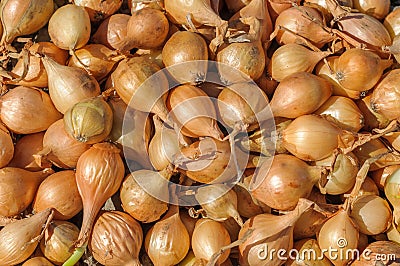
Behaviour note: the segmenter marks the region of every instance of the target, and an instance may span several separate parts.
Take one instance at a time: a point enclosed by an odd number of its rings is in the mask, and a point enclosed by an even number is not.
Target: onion
[[[37,133],[31,134],[21,137],[17,142],[15,146],[14,154],[13,158],[7,166],[13,167],[20,168],[31,171],[40,171],[42,168],[35,162],[34,155],[35,154],[43,149],[43,142],[44,132]]]
[[[293,231],[293,236],[295,240],[302,240],[300,239],[315,237],[316,234],[320,229],[327,219],[327,217],[330,217],[333,213],[324,209],[309,209],[303,213],[295,223]]]
[[[105,46],[100,44],[89,44],[75,51],[76,56],[70,58],[68,65],[74,67],[79,67],[84,69],[94,76],[97,81],[104,79],[111,71],[117,62],[123,58],[116,53]],[[83,67],[82,62],[84,65]]]
[[[237,198],[237,210],[241,216],[248,218],[250,218],[258,214],[270,212],[269,207],[262,207],[260,203],[256,203],[255,201],[246,187],[238,184],[236,184],[232,189],[236,192]]]
[[[180,84],[185,83],[195,84],[203,82],[206,78],[208,63],[208,49],[205,40],[198,34],[187,31],[178,31],[171,36],[162,48],[162,56],[163,62],[168,71],[174,79],[176,79]],[[194,60],[203,60],[198,62]]]
[[[46,169],[36,172],[31,172],[22,169],[10,167],[5,167],[0,170],[0,200],[1,206],[0,211],[0,215],[8,217],[17,215],[26,209],[30,205],[41,182],[48,176],[55,172],[51,169]]]
[[[326,80],[306,72],[298,72],[286,77],[277,87],[271,100],[270,105],[271,110],[275,117],[296,118],[300,116],[312,113],[318,109],[331,95],[332,91],[332,85]]]
[[[165,170],[159,173],[149,170],[139,170],[129,174],[124,180],[120,189],[120,197],[122,205],[122,208],[134,218],[139,221],[145,223],[153,222],[159,219],[161,215],[167,211],[169,205],[164,201],[162,201],[163,198],[169,199],[169,194],[166,179],[169,179],[170,175],[167,175]],[[156,195],[159,198],[155,198]],[[164,197],[160,199],[159,197]]]
[[[355,224],[353,220],[349,216],[345,210],[341,209],[337,213],[324,223],[319,232],[317,237],[319,246],[322,249],[336,249],[339,253],[326,253],[324,254],[335,266],[346,265],[353,259],[349,256],[336,256],[339,254],[349,254],[348,250],[356,249],[358,245],[359,233]]]
[[[262,76],[265,65],[265,55],[260,41],[258,40],[251,42],[233,43],[221,48],[221,49],[217,54],[217,62],[222,63],[217,65],[221,80],[226,84],[245,82],[250,78],[256,80]]]
[[[239,261],[240,265],[248,265],[253,266],[260,265],[260,254],[266,251],[265,248],[267,244],[268,250],[281,250],[279,249],[290,250],[293,246],[293,227],[295,223],[303,213],[311,208],[315,204],[310,201],[301,199],[295,210],[289,211],[286,215],[278,216],[270,214],[259,214],[247,220],[239,233],[239,240],[250,230],[253,230],[249,237],[243,243],[239,245]],[[285,261],[280,259],[276,256],[266,256],[264,260],[262,260],[263,265],[282,265]]]
[[[70,168],[75,168],[78,160],[81,155],[90,147],[88,144],[80,142],[70,137],[68,133],[64,130],[64,123],[62,118],[51,125],[47,130],[43,138],[43,149],[34,155],[35,161],[40,167],[46,166],[50,166],[53,164],[58,167],[67,169]]]
[[[106,201],[109,198],[118,191],[124,176],[124,167],[123,162],[119,154],[120,150],[110,143],[96,143],[88,150],[82,154],[78,161],[76,169],[76,181],[79,193],[81,195],[83,204],[83,220],[76,246],[75,252],[65,263],[66,266],[75,264],[82,256],[86,248],[95,219],[100,209]]]
[[[74,5],[85,7],[86,10],[89,15],[90,19],[90,21],[94,22],[98,22],[112,15],[117,12],[120,8],[122,4],[123,0],[74,0]]]
[[[391,224],[392,219],[392,215],[391,210],[389,204],[385,200],[380,197],[376,195],[365,195],[356,199],[353,203],[351,209],[350,215],[358,226],[358,230],[362,233],[368,235],[377,235],[384,232],[388,229]]]
[[[332,40],[332,35],[328,32],[324,30],[322,26],[324,25],[323,19],[319,12],[315,9],[311,7],[301,6],[288,8],[281,13],[280,13],[275,22],[275,30],[272,36],[277,36],[275,37],[279,44],[284,44],[295,43],[298,38],[297,34],[298,35],[310,41],[314,45],[319,48]],[[313,19],[309,18],[312,17]]]
[[[359,11],[363,13],[367,14],[379,20],[381,20],[385,18],[388,14],[390,9],[390,4],[391,4],[390,0],[353,0],[353,7]]]
[[[271,16],[272,21],[274,24],[276,20],[280,13],[281,13],[287,9],[291,8],[294,4],[296,5],[300,5],[300,0],[293,0],[285,1],[277,0],[279,1],[273,0],[275,1],[267,1],[268,5],[269,12]]]
[[[8,81],[5,83],[20,85],[25,86],[44,87],[48,87],[48,79],[46,71],[40,58],[34,55],[38,54],[45,55],[52,58],[58,63],[62,65],[66,63],[68,57],[68,53],[49,42],[39,42],[33,44],[29,49],[27,54],[19,60],[10,73],[17,75],[16,79]],[[29,63],[25,64],[27,60]]]
[[[64,114],[71,107],[78,102],[82,100],[97,96],[100,94],[100,88],[98,83],[94,77],[90,75],[83,69],[61,65],[49,57],[44,57],[42,60],[47,72],[49,85],[48,85],[50,97],[58,111]]]
[[[143,239],[143,234],[142,229],[139,223],[126,213],[115,211],[111,211],[109,212],[102,212],[97,219],[94,225],[90,243],[90,248],[95,259],[100,263],[104,265],[113,265],[117,266],[122,265],[141,265],[141,264],[138,258]]]
[[[400,248],[398,244],[391,241],[377,241],[368,245],[366,249],[369,251],[367,256],[361,256],[359,260],[354,261],[351,265],[358,266],[371,266],[379,264],[383,265],[387,265],[398,266],[399,264],[398,260],[400,252]]]
[[[320,169],[315,167],[311,167],[299,159],[291,155],[279,154],[264,162],[256,171],[251,182],[250,189],[251,194],[256,200],[261,202],[272,208],[280,210],[290,210],[295,208],[300,198],[307,198],[310,194],[314,184],[318,181],[321,176]]]
[[[227,230],[222,223],[218,222],[208,219],[200,219],[196,224],[193,232],[192,241],[192,249],[194,254],[197,259],[203,260],[208,262],[215,253],[219,252],[221,248],[230,244],[231,240],[229,234]],[[217,261],[218,265],[222,263],[228,259],[230,253],[230,249],[226,249],[221,255]]]
[[[162,11],[151,8],[145,8],[138,11],[133,12],[131,17],[127,25],[127,36],[132,44],[132,47],[143,49],[153,49],[158,47],[162,45],[166,39],[169,31],[169,23],[166,17]]]
[[[196,192],[195,197],[205,212],[207,218],[212,220],[221,222],[226,220],[229,218],[234,218],[237,223],[241,226],[244,224],[241,217],[237,210],[238,200],[236,193],[227,186],[223,184],[213,184],[206,186],[200,187]]]
[[[384,190],[385,183],[388,177],[392,175],[396,170],[400,168],[400,165],[391,165],[386,167],[385,167],[372,172],[370,174],[375,183],[380,190]]]
[[[81,48],[89,41],[91,30],[90,19],[88,14],[84,8],[80,6],[73,4],[69,4],[63,6],[56,10],[52,16],[49,21],[48,29],[49,35],[53,43],[58,47],[65,50],[69,50],[73,54],[75,49]]]
[[[346,97],[338,96],[332,96],[316,111],[314,113],[325,117],[333,122],[341,128],[349,131],[358,132],[364,125],[364,118],[362,113],[355,103],[350,99]]]
[[[384,190],[386,196],[388,201],[390,202],[393,207],[393,211],[394,219],[395,224],[398,224],[400,220],[400,199],[399,195],[400,179],[400,171],[398,170],[397,170],[391,174],[387,179],[385,183]]]
[[[145,249],[151,260],[155,266],[168,265],[173,265],[177,264],[184,259],[189,250],[190,240],[188,232],[185,226],[182,222],[179,213],[179,209],[177,205],[172,205],[166,215],[159,221],[154,224],[146,234],[145,243]]]
[[[56,110],[48,94],[38,89],[20,86],[18,86],[1,97],[1,102],[0,117],[4,124],[12,131],[19,134],[25,134],[36,133],[45,130],[54,122],[61,118],[61,114]]]
[[[392,39],[394,39],[396,35],[398,35],[400,32],[400,20],[399,22],[400,9],[394,9],[384,18],[384,22],[383,23],[385,27],[388,31]]]
[[[128,52],[135,47],[131,43],[129,38],[127,36],[128,32],[127,31],[127,27],[130,16],[125,14],[114,14],[102,22],[99,27],[95,33],[92,37],[94,43],[102,44],[106,46],[111,49],[115,49],[124,52]]]
[[[113,123],[113,115],[111,107],[100,97],[96,97],[81,101],[70,108],[65,114],[63,119],[66,132],[75,139],[80,142],[91,144],[97,143],[103,141],[110,134]]]
[[[170,91],[167,101],[167,105],[171,116],[181,129],[181,133],[190,137],[202,137],[209,136],[221,140],[223,135],[217,124],[216,117],[216,111],[213,103],[206,93],[199,88],[191,85],[181,85],[176,87]]]
[[[71,251],[74,243],[77,239],[79,234],[79,228],[75,225],[69,222],[65,221],[52,221],[44,233],[44,236],[40,243],[40,248],[46,258],[56,265],[60,265],[66,261],[70,257],[72,253]]]
[[[2,168],[9,164],[12,159],[13,159],[14,153],[15,152],[14,147],[13,140],[9,132],[6,127],[1,124],[0,125],[0,148],[1,146],[0,153],[0,168]]]
[[[366,45],[367,47],[375,50],[380,51],[382,46],[386,46],[391,44],[391,38],[388,32],[381,22],[374,18],[368,15],[361,13],[350,13],[338,4],[337,0],[326,0],[327,6],[330,11],[335,19],[336,24],[339,28],[341,33],[343,33],[346,41],[346,36],[358,41],[356,41],[357,45],[362,44]]]
[[[79,194],[75,178],[75,173],[71,170],[65,170],[52,174],[42,182],[37,190],[33,205],[34,212],[39,212],[51,207],[54,211],[54,219],[63,220],[69,220],[82,210],[82,200]]]
[[[44,211],[36,214],[28,218],[16,221],[5,226],[0,232],[0,265],[16,265],[28,259],[30,255],[32,255],[36,248],[40,240],[43,236],[43,230],[46,229],[52,217],[52,213],[49,208]]]
[[[380,79],[384,70],[392,64],[392,60],[383,60],[376,54],[370,51],[354,48],[345,51],[338,59],[338,60],[334,65],[334,70],[336,74],[336,78],[343,87],[350,90],[362,91],[366,91],[372,88]]]
[[[288,76],[297,72],[307,72],[311,73],[318,62],[329,55],[331,53],[327,51],[312,51],[301,45],[294,43],[290,43],[281,46],[274,52],[271,58],[270,65],[272,78],[278,81],[281,81]]]
[[[34,33],[46,25],[53,13],[54,9],[54,4],[52,0],[29,0],[25,1],[17,0],[6,0],[1,2],[0,9],[0,18],[3,28],[3,32],[1,40],[1,44],[4,45],[11,44],[16,37]],[[40,17],[36,15],[40,13]]]
[[[384,77],[377,85],[373,91],[370,101],[371,106],[374,111],[382,115],[390,120],[400,118],[400,88],[398,85],[397,81],[400,74],[400,69],[394,69],[389,72]]]
[[[332,265],[330,261],[325,257],[324,257],[323,253],[318,245],[317,240],[309,238],[305,238],[294,243],[293,249],[297,250],[297,255],[295,259],[291,259],[284,265],[291,266],[295,266],[304,264],[307,265],[311,265],[330,266]]]
[[[23,266],[51,266],[55,265],[53,264],[44,257],[34,257],[26,261],[21,265]]]
[[[364,129],[368,131],[371,131],[376,128],[381,129],[385,127],[389,124],[390,120],[388,119],[384,116],[378,113],[373,110],[373,106],[371,104],[371,94],[370,94],[365,97],[355,102],[361,111],[363,115],[364,119]]]
[[[124,102],[131,107],[143,112],[152,112],[158,115],[165,122],[168,112],[164,101],[166,96],[162,96],[168,88],[168,81],[164,73],[160,71],[160,67],[150,60],[143,57],[132,57],[134,58],[125,59],[121,61],[111,75],[115,90]]]

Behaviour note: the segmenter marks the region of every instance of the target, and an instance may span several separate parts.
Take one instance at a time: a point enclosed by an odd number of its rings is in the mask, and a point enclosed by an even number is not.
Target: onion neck
[[[86,249],[87,245],[87,244],[84,245],[75,249],[74,253],[68,259],[68,260],[63,263],[62,266],[74,266],[80,260],[84,253]]]

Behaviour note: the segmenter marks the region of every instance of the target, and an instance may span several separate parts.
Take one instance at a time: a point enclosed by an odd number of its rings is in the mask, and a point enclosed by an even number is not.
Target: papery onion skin
[[[58,47],[65,50],[72,50],[77,49],[82,47],[89,41],[91,28],[89,16],[84,7],[79,6],[72,4],[68,4],[57,9],[49,21],[48,30],[51,39],[54,44]]]
[[[122,0],[74,0],[74,4],[76,5],[85,7],[85,8],[89,15],[91,21],[94,22],[98,22],[103,20],[117,12],[118,10],[121,6],[123,2]]]
[[[27,35],[35,32],[42,28],[48,22],[54,11],[54,4],[53,0],[29,0],[25,1],[13,0],[5,0],[1,1],[0,10],[0,17],[3,28],[3,33],[1,41],[1,44],[9,44],[17,37],[23,35]],[[36,15],[40,13],[40,17]]]
[[[40,248],[45,257],[55,264],[60,265],[66,261],[72,254],[71,249],[73,248],[74,244],[78,237],[79,233],[79,228],[71,222],[53,220],[45,231],[44,236],[40,243]]]
[[[162,11],[151,8],[145,8],[135,12],[133,12],[127,26],[128,37],[132,43],[135,48],[144,49],[153,49],[158,47],[162,45],[167,37],[169,30],[169,23],[166,17]]]
[[[357,106],[358,106],[362,113],[364,118],[364,125],[363,129],[367,131],[371,131],[376,128],[380,129],[384,128],[389,124],[390,120],[383,115],[378,113],[377,112],[373,110],[373,106],[371,106],[371,95],[373,94],[370,94],[365,97],[361,99],[356,101]]]
[[[26,260],[34,251],[38,245],[38,241],[30,241],[41,235],[44,225],[51,215],[51,210],[47,209],[28,218],[16,221],[5,226],[0,232],[0,265],[16,265]]]
[[[77,214],[82,210],[82,201],[77,188],[74,171],[70,170],[64,170],[51,175],[44,180],[40,185],[37,191],[33,204],[33,208],[35,212],[39,212],[48,208],[54,209],[54,219],[61,220],[68,220]]]
[[[0,125],[0,148],[1,146],[0,153],[0,168],[2,168],[9,164],[12,160],[14,155],[15,150],[12,138],[7,128],[1,124]]]
[[[38,171],[42,169],[35,161],[34,154],[35,154],[43,149],[43,142],[44,132],[37,133],[31,134],[21,137],[17,142],[15,146],[14,154],[13,158],[7,166],[20,168],[31,171]]]
[[[101,264],[111,266],[130,265],[134,265],[138,266],[141,265],[138,259],[139,253],[143,240],[143,233],[140,224],[134,219],[126,213],[117,211],[110,211],[108,212],[102,212],[97,219],[94,225],[90,243],[90,248],[95,259]]]
[[[12,131],[19,134],[28,134],[35,133],[46,130],[50,125],[62,117],[62,115],[57,111],[48,94],[39,89],[26,87],[22,86],[18,86],[10,91],[8,93],[1,97],[0,102],[1,100],[0,116],[3,123]]]

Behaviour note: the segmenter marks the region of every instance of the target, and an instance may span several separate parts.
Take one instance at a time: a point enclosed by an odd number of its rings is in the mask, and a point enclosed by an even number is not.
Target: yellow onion
[[[363,13],[367,14],[379,20],[383,19],[388,15],[390,8],[391,3],[390,0],[353,0],[353,7],[359,11]]]
[[[200,219],[196,224],[193,232],[192,241],[192,249],[196,259],[202,259],[206,261],[210,261],[212,256],[216,253],[220,251],[221,248],[230,244],[231,240],[229,234],[227,230],[222,223],[218,222],[208,219]],[[224,251],[217,261],[218,265],[222,263],[228,259],[230,253],[230,249]]]
[[[392,39],[394,39],[394,37],[400,33],[400,20],[399,22],[400,9],[393,9],[384,19],[383,23],[385,27],[388,31]]]
[[[374,181],[377,186],[380,190],[384,190],[385,183],[388,177],[392,175],[396,170],[400,168],[400,165],[396,164],[398,165],[391,165],[377,170],[370,173],[371,177]]]
[[[392,221],[392,224],[389,229],[388,229],[386,233],[388,240],[389,240],[395,243],[400,244],[400,233],[397,229],[397,227]]]
[[[267,1],[268,3],[268,9],[272,20],[274,24],[276,20],[280,13],[281,13],[287,9],[288,9],[294,6],[292,5],[295,4],[300,5],[300,0],[281,1],[280,0],[278,1]]]
[[[13,0],[1,1],[0,8],[0,18],[3,28],[3,32],[1,40],[1,44],[4,45],[10,44],[17,37],[34,33],[46,25],[53,13],[54,9],[54,4],[52,0],[29,0],[25,1]],[[40,13],[40,17],[36,15]]]
[[[318,109],[324,102],[328,100],[332,92],[332,87],[330,83],[324,79],[307,72],[298,72],[286,77],[278,86],[275,91],[270,103],[270,107],[272,112],[275,117],[295,118],[304,115],[312,113]]]
[[[323,253],[318,245],[317,240],[309,238],[305,238],[294,243],[293,248],[298,251],[290,256],[297,255],[293,258],[290,258],[286,264],[288,266],[308,265],[309,266],[332,266],[331,262],[325,257],[324,257]]]
[[[112,141],[117,143],[122,146],[125,158],[129,160],[133,160],[137,162],[146,169],[151,169],[152,166],[147,152],[152,132],[152,128],[148,114],[128,107],[120,98],[111,98],[108,102],[113,112],[113,124],[112,129],[108,138]]]
[[[0,125],[0,148],[1,146],[0,155],[0,168],[4,167],[10,163],[10,162],[13,158],[15,150],[12,138],[7,128],[1,124]]]
[[[153,49],[158,47],[162,45],[166,39],[169,31],[169,23],[166,17],[162,11],[151,8],[145,8],[138,11],[132,12],[132,16],[131,16],[127,25],[127,36],[130,40],[132,47],[143,49]]]
[[[394,69],[389,72],[384,77],[377,85],[374,89],[370,99],[370,103],[373,110],[378,113],[390,120],[400,118],[400,88],[398,85],[398,78],[400,75],[400,69]]]
[[[117,211],[111,211],[107,212],[102,212],[97,219],[94,225],[90,243],[90,248],[95,259],[100,263],[104,265],[114,266],[125,265],[141,265],[141,264],[138,258],[143,239],[143,233],[140,224],[134,219],[126,213]]]
[[[55,264],[60,265],[66,261],[70,257],[72,253],[71,251],[74,243],[77,239],[79,234],[79,228],[72,223],[65,221],[59,221],[53,220],[45,231],[44,236],[40,243],[40,248],[45,257]]]
[[[370,51],[355,48],[346,50],[339,58],[337,62],[334,65],[334,70],[336,74],[336,78],[343,87],[350,90],[362,91],[366,91],[370,89],[378,82],[382,75],[384,70],[392,64],[392,60],[383,60],[376,54]]]
[[[307,72],[311,73],[318,62],[329,55],[331,53],[327,51],[313,51],[301,45],[294,43],[290,43],[281,46],[274,52],[271,58],[270,65],[270,73],[274,79],[278,81],[282,81],[286,77],[297,72]]]
[[[259,127],[258,122],[266,118],[255,115],[266,109],[269,102],[268,98],[262,90],[254,83],[237,83],[228,86],[222,89],[218,96],[218,109],[219,115],[224,123],[231,128],[235,130],[238,126],[246,128],[248,132],[255,128]],[[269,112],[267,115],[272,116]]]
[[[221,47],[221,50],[217,54],[217,55],[218,69],[222,83],[229,84],[240,82],[245,82],[249,80],[249,78],[256,80],[262,76],[266,64],[264,51],[260,39],[252,42],[232,43],[225,47]]]
[[[19,134],[26,134],[35,133],[46,130],[50,125],[62,117],[62,116],[55,108],[48,94],[39,89],[19,86],[11,90],[0,99],[1,106],[0,111],[0,117],[2,122],[12,131]]]
[[[85,100],[79,102],[70,108],[65,114],[63,119],[64,123],[64,127],[68,134],[75,139],[80,142],[91,144],[97,143],[103,141],[110,134],[113,123],[112,124],[113,115],[111,107],[100,97],[96,97]]]
[[[17,168],[9,167],[0,168],[0,200],[1,206],[0,211],[0,215],[8,217],[17,215],[26,209],[30,205],[34,198],[37,190],[41,182],[48,176],[55,172],[51,169],[45,169],[41,171],[33,172]]]
[[[210,185],[199,187],[196,192],[195,197],[197,201],[201,206],[205,212],[207,218],[216,221],[224,221],[232,217],[241,226],[243,225],[243,221],[238,212],[237,207],[238,203],[238,199],[236,193],[229,187],[223,184],[214,184]]]
[[[26,86],[43,87],[43,88],[48,86],[48,79],[46,71],[40,58],[34,55],[36,54],[45,55],[52,58],[59,64],[64,65],[68,58],[68,52],[59,48],[53,44],[49,42],[39,42],[33,44],[29,49],[27,54],[20,58],[12,70],[10,74],[18,76],[16,78],[6,82],[6,83],[19,85]],[[27,60],[29,63],[25,64]]]
[[[89,15],[91,21],[94,22],[98,22],[112,15],[118,11],[121,6],[123,1],[121,0],[74,0],[74,5],[85,7],[86,10]]]
[[[166,215],[159,221],[154,224],[147,233],[145,239],[145,248],[146,252],[155,266],[173,265],[177,264],[184,259],[189,250],[190,240],[188,232],[180,217],[178,206],[172,205]]]
[[[96,216],[107,199],[117,192],[121,184],[124,177],[124,165],[120,155],[120,150],[110,143],[96,143],[88,150],[82,154],[78,161],[76,168],[76,181],[79,193],[81,195],[83,204],[83,220],[76,246],[75,252],[67,261],[68,265],[72,265],[78,261],[83,254],[87,246],[88,242]]]
[[[287,9],[280,13],[275,22],[275,28],[274,35],[279,44],[284,44],[295,43],[298,35],[307,39],[314,45],[320,48],[324,45],[332,40],[332,37],[330,33],[324,30],[321,26],[324,22],[322,17],[318,10],[311,7],[305,6],[299,6]],[[290,32],[280,28],[282,27],[291,31]]]
[[[266,249],[270,250],[275,249],[276,251],[282,249],[289,251],[293,246],[293,227],[295,223],[303,213],[311,208],[315,204],[307,200],[301,199],[295,209],[295,210],[287,212],[287,214],[280,216],[269,214],[259,214],[247,220],[239,233],[239,240],[250,230],[253,230],[249,237],[241,244],[239,246],[239,261],[240,265],[257,266],[255,265],[275,266],[282,265],[286,261],[278,259],[278,256],[270,256]]]
[[[145,223],[153,222],[157,220],[167,211],[168,207],[167,201],[169,198],[168,185],[167,180],[171,175],[167,174],[166,170],[159,172],[148,170],[139,170],[130,173],[123,181],[120,190],[120,197],[123,210],[139,221]]]
[[[168,80],[163,72],[157,72],[161,70],[155,62],[143,57],[132,57],[121,61],[111,75],[114,88],[123,101],[128,105],[133,108],[143,112],[151,112],[157,114],[165,122],[168,112],[164,102],[166,95],[163,96],[168,88]]]
[[[365,256],[360,256],[360,259],[353,262],[352,265],[357,266],[373,266],[378,264],[387,265],[398,266],[399,264],[398,260],[400,252],[400,248],[398,244],[392,241],[377,241],[369,244],[366,248],[370,252]]]
[[[335,249],[338,251],[334,253],[323,253],[335,266],[344,266],[348,264],[352,259],[348,251],[357,248],[358,244],[359,234],[357,227],[352,218],[348,214],[345,210],[341,209],[333,216],[327,220],[321,228],[317,236],[319,247],[327,250],[331,249]]]
[[[90,75],[83,69],[61,65],[49,57],[43,57],[42,60],[48,76],[48,86],[50,97],[58,111],[64,114],[71,107],[78,102],[82,100],[97,96],[100,94],[100,88],[98,83],[94,77]]]
[[[386,196],[388,201],[390,202],[394,209],[393,212],[394,217],[394,221],[397,225],[398,224],[400,220],[400,199],[399,195],[400,189],[399,191],[400,183],[400,170],[397,170],[391,174],[387,179],[385,183],[384,190]]]
[[[48,177],[42,182],[37,190],[35,198],[33,202],[33,208],[35,212],[39,212],[51,207],[54,211],[54,219],[61,220],[66,220],[70,219],[82,210],[82,201],[77,188],[74,171],[70,170],[65,170],[53,174]]]
[[[162,60],[162,49],[158,48],[156,49],[138,49],[135,54],[146,58],[156,63],[160,68],[164,68],[164,64]]]
[[[359,165],[357,157],[351,152],[346,154],[338,154],[333,164],[332,163],[333,155],[321,160],[314,163],[318,166],[323,166],[328,167],[332,166],[332,169],[327,176],[324,183],[322,179],[320,182],[320,190],[325,193],[333,195],[339,195],[348,192],[354,185],[356,181],[356,177],[359,169]]]
[[[82,47],[89,41],[91,30],[90,19],[88,14],[84,7],[79,6],[74,4],[68,4],[63,6],[56,10],[52,16],[49,21],[48,28],[49,35],[53,43],[58,47],[65,50],[68,50],[73,53],[74,50]]]
[[[114,14],[108,18],[103,21],[95,33],[92,37],[93,42],[96,43],[102,44],[108,47],[108,48],[118,50],[122,52],[127,52],[134,48],[131,43],[127,36],[128,32],[127,31],[127,27],[130,16],[126,14]]]
[[[223,135],[217,124],[216,117],[216,111],[213,103],[206,93],[199,88],[191,85],[181,85],[176,87],[170,91],[167,101],[167,105],[171,116],[181,129],[181,133],[189,137],[202,137],[209,136],[221,140]]]
[[[0,232],[0,265],[16,265],[23,262],[31,256],[35,250],[43,234],[43,230],[45,229],[52,218],[52,212],[49,208],[44,211],[36,214],[28,218],[16,221],[5,226]]]
[[[315,114],[322,115],[336,124],[342,129],[357,132],[364,126],[364,119],[363,115],[360,110],[354,102],[354,101],[346,97],[338,96],[331,96],[318,110],[314,112]]]
[[[53,264],[44,257],[34,257],[26,261],[21,265],[23,266],[51,266],[55,265]]]
[[[15,146],[14,154],[13,158],[7,166],[13,167],[20,168],[31,171],[38,171],[42,169],[35,161],[34,154],[35,154],[43,149],[43,142],[44,132],[37,133],[31,134],[21,137],[17,142]]]
[[[388,203],[382,198],[376,195],[363,195],[355,200],[352,204],[351,209],[350,216],[356,224],[360,232],[367,235],[377,235],[384,232],[388,229],[391,224],[392,219],[392,215],[390,207]]]
[[[242,216],[248,218],[250,218],[258,214],[270,212],[270,208],[265,206],[263,206],[259,203],[257,201],[257,204],[246,187],[238,184],[237,184],[232,188],[234,192],[235,191],[238,199],[237,202],[237,209],[241,217]]]
[[[74,67],[78,67],[83,68],[91,74],[99,81],[106,77],[110,73],[114,66],[118,61],[122,59],[122,56],[120,56],[115,52],[111,50],[105,46],[100,44],[89,44],[75,51],[76,56],[70,58],[68,65]],[[83,67],[82,62],[84,65]]]
[[[363,44],[368,48],[369,48],[381,51],[380,50],[382,46],[386,46],[391,44],[391,38],[388,32],[381,22],[374,18],[368,15],[361,13],[353,13],[349,12],[338,4],[338,2],[334,0],[326,0],[327,7],[334,17],[336,24],[339,28],[342,33],[346,36],[346,35],[358,41],[356,45]]]
[[[180,153],[174,160],[174,165],[180,168],[178,169],[188,177],[195,181],[202,183],[217,183],[233,181],[237,173],[237,166],[240,168],[244,168],[247,163],[247,155],[242,152],[239,148],[235,148],[235,151],[237,159],[233,160],[231,153],[232,153],[229,141],[221,141],[210,138],[205,138],[193,143],[187,147],[182,148]]]
[[[51,125],[47,130],[43,138],[43,149],[34,155],[35,161],[39,166],[44,167],[49,167],[53,164],[58,167],[67,169],[70,168],[75,168],[79,158],[85,151],[89,149],[90,145],[89,144],[80,142],[70,137],[68,133],[64,130],[64,123],[62,118]]]
[[[307,198],[310,194],[314,184],[318,181],[321,176],[321,170],[316,167],[311,167],[301,160],[291,155],[283,154],[279,154],[266,160],[256,171],[251,182],[250,188],[251,194],[256,200],[261,202],[272,208],[280,210],[290,210],[295,208],[300,198]]]
[[[356,101],[356,103],[363,115],[364,119],[364,129],[368,131],[371,131],[376,128],[381,129],[385,127],[389,124],[390,120],[389,119],[373,110],[373,106],[371,104],[371,94],[370,94],[365,97],[361,99]]]
[[[332,85],[332,95],[337,96],[344,96],[353,99],[360,99],[362,92],[358,91],[350,90],[347,89],[343,86],[340,83],[337,79],[334,70],[334,66],[338,60],[339,56],[329,56],[323,61],[319,62],[315,68],[315,74],[320,77],[325,79],[331,83]]]
[[[332,211],[331,209],[327,210],[320,208],[316,209],[310,209],[304,212],[295,223],[293,231],[293,236],[295,240],[300,240],[306,238],[310,238],[315,237],[316,234],[320,229],[327,219],[329,217],[333,214],[331,213],[338,209]]]
[[[206,78],[208,63],[208,48],[206,42],[199,34],[187,31],[178,31],[171,36],[162,48],[162,59],[165,66],[172,77],[182,84],[184,83],[195,84],[203,82]],[[203,60],[198,62],[194,60]]]

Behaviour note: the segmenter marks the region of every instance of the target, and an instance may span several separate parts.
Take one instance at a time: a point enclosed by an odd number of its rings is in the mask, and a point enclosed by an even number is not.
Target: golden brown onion
[[[0,153],[0,168],[4,167],[9,164],[12,159],[13,159],[14,153],[14,147],[13,140],[7,128],[1,124],[0,125],[0,148],[1,146]]]
[[[365,97],[361,99],[356,101],[356,103],[363,115],[364,119],[364,129],[368,131],[370,131],[376,128],[381,129],[385,127],[389,124],[390,120],[381,114],[373,110],[373,106],[371,104],[371,94],[370,94]]]
[[[74,0],[74,5],[85,7],[85,8],[89,15],[91,21],[94,22],[98,22],[103,20],[117,12],[121,6],[123,1],[121,0]]]
[[[385,18],[383,23],[386,28],[388,31],[392,39],[394,39],[394,37],[400,33],[400,22],[399,18],[400,14],[400,9],[397,8],[392,10]]]
[[[367,14],[379,20],[381,20],[385,18],[389,12],[391,4],[390,0],[353,0],[353,7],[359,11],[363,13]]]
[[[7,166],[20,168],[31,171],[38,171],[42,169],[35,161],[34,155],[43,149],[43,142],[44,132],[37,133],[31,134],[24,136],[18,140],[15,146],[14,154],[13,158]],[[4,149],[7,146],[3,146]]]
[[[51,266],[55,265],[53,264],[44,257],[34,257],[26,261],[21,265],[23,266]]]

